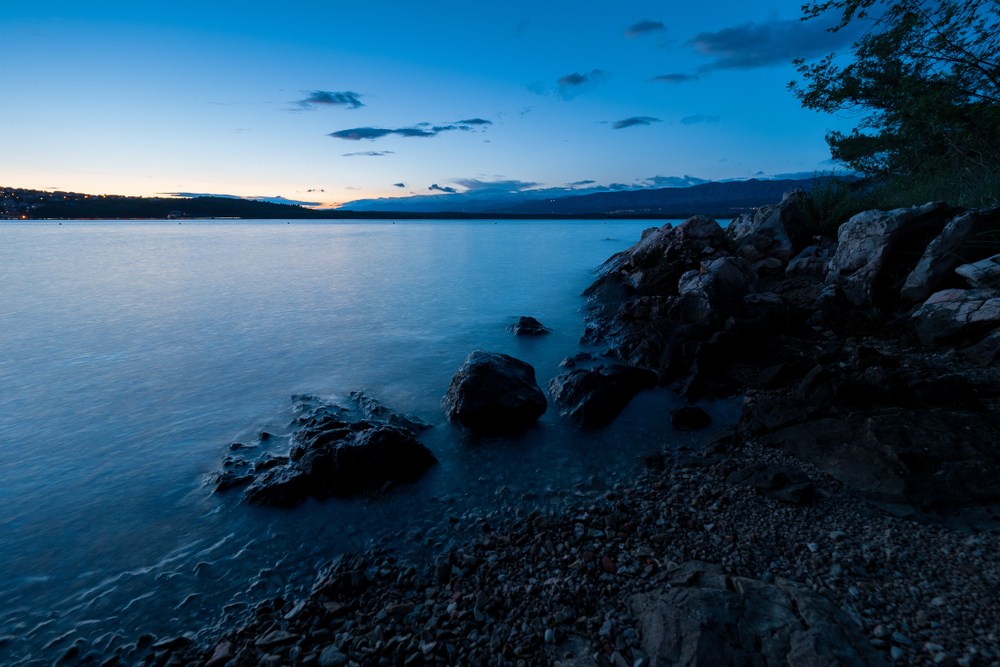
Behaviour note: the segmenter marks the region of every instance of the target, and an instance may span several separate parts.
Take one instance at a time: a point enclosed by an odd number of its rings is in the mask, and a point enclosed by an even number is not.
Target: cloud
[[[642,116],[640,117],[632,117],[617,121],[613,125],[613,129],[617,130],[635,126],[645,126],[650,125],[655,122],[662,122],[660,119],[652,117]]]
[[[702,32],[689,39],[687,44],[700,54],[714,59],[699,69],[703,72],[721,69],[744,70],[780,64],[790,64],[793,59],[818,57],[837,51],[850,44],[862,34],[866,27],[862,22],[853,22],[843,29],[836,32],[829,31],[839,20],[839,16],[808,21],[772,19],[758,23],[748,23],[714,32]]]
[[[701,114],[691,116],[682,118],[679,122],[683,125],[691,125],[701,123],[714,123],[719,122],[723,119],[719,116],[706,116]]]
[[[363,139],[376,140],[393,134],[405,137],[432,137],[443,131],[458,129],[454,126],[445,126],[443,127],[434,127],[427,129],[419,127],[399,128],[395,129],[368,127],[363,127],[344,130],[331,133],[327,135],[339,139],[358,141]]]
[[[397,183],[393,184],[395,187],[404,188],[406,187],[404,183]]]
[[[325,194],[325,190],[323,189],[309,189],[305,192],[309,193],[316,192],[324,192]]]
[[[705,183],[711,182],[711,181],[687,175],[680,177],[667,177],[659,175],[644,179],[655,187],[689,187]]]
[[[676,73],[671,74],[658,75],[648,80],[648,81],[652,82],[683,83],[695,81],[700,79],[699,75]]]
[[[484,119],[478,118],[473,118],[464,120],[456,121],[456,124],[461,125],[474,126],[478,126],[493,125],[492,121]]]
[[[565,100],[569,100],[574,98],[578,95],[591,89],[597,84],[604,82],[610,78],[610,73],[604,70],[595,69],[590,72],[581,74],[577,72],[563,76],[557,80],[557,91],[561,99]]]
[[[633,188],[633,186],[627,184],[617,183],[612,183],[608,185],[608,189],[617,191],[622,190],[628,190]]]
[[[433,184],[427,189],[430,191],[435,191],[435,190],[447,193],[455,193],[458,191],[454,188],[448,187],[442,187],[437,184]]]
[[[394,151],[365,151],[363,152],[358,152],[343,154],[342,157],[359,156],[383,156],[387,155],[394,154]]]
[[[541,183],[514,180],[482,181],[478,179],[457,179],[452,181],[470,191],[494,190],[508,192],[521,191],[537,187]]]
[[[596,183],[596,181],[592,180],[583,180],[567,184],[570,186],[576,186],[587,185]]]
[[[654,21],[646,19],[638,22],[626,28],[624,32],[626,38],[630,40],[643,35],[664,31],[664,24],[658,21]]]
[[[338,92],[314,91],[306,98],[295,103],[300,107],[306,109],[310,109],[315,108],[315,105],[332,106],[339,106],[352,109],[356,109],[364,105],[359,99],[359,94],[350,91]]]

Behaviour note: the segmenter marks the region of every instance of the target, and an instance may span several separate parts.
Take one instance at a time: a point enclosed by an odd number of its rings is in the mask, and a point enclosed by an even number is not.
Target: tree
[[[826,138],[835,159],[869,176],[915,178],[932,173],[994,173],[1000,165],[1000,0],[830,0],[802,6],[804,21],[839,11],[839,21],[831,30],[839,30],[854,22],[866,22],[868,30],[851,46],[852,61],[845,65],[834,53],[811,65],[796,59],[795,63],[804,83],[792,82],[789,87],[808,109],[859,115],[863,118],[850,135],[832,131]]]

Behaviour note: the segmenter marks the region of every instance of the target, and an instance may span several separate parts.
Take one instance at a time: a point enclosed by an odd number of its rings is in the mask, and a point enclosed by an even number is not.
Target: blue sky
[[[823,135],[830,129],[849,129],[857,121],[804,111],[784,87],[795,75],[789,60],[798,55],[810,58],[845,49],[851,35],[826,33],[816,22],[799,23],[799,1],[766,4],[716,0],[693,3],[415,3],[216,3],[56,2],[8,0],[0,17],[3,109],[0,185],[111,194],[218,193],[254,197],[275,197],[327,206],[352,200],[415,195],[427,196],[489,188],[510,191],[559,188],[649,187],[736,178],[766,177],[831,168]]]

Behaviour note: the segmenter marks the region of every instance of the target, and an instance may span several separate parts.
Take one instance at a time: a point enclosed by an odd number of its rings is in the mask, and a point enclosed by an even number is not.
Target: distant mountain
[[[582,214],[657,214],[701,212],[726,215],[738,213],[742,210],[780,202],[783,192],[797,188],[811,190],[813,179],[795,180],[760,180],[752,179],[745,181],[714,182],[683,188],[647,189],[597,193],[579,196],[568,196],[530,201],[492,211],[497,213],[577,215]]]

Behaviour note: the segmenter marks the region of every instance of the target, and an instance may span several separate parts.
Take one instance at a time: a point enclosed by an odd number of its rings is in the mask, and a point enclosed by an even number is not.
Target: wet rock
[[[368,561],[365,556],[355,553],[347,553],[338,556],[319,569],[315,583],[312,588],[312,595],[323,594],[332,599],[349,598],[365,591],[370,583],[367,574]]]
[[[785,466],[763,463],[759,463],[730,474],[726,481],[730,484],[737,486],[747,486],[753,488],[762,495],[786,502],[798,504],[811,502],[815,489],[808,476],[798,470]]]
[[[700,408],[691,406],[683,406],[670,411],[672,427],[678,431],[690,431],[703,429],[708,427],[712,423],[712,419],[705,411]]]
[[[884,307],[898,303],[902,280],[899,276],[910,272],[928,245],[960,210],[938,202],[886,212],[874,210],[857,214],[841,226],[838,233],[839,244],[832,260],[826,282],[841,286],[847,299],[854,305],[869,305]]]
[[[314,426],[301,430],[294,435],[293,458],[288,464],[271,469],[259,476],[243,493],[245,502],[258,505],[291,506],[310,496],[345,496],[381,488],[388,482],[399,483],[412,482],[438,460],[409,430],[384,424],[363,422],[347,423],[331,420],[324,420]]]
[[[987,333],[1000,326],[1000,291],[987,289],[963,290],[952,289],[939,292],[931,296],[924,304],[911,315],[910,322],[914,328],[921,344],[929,346],[950,343],[960,344],[979,340]]]
[[[490,432],[517,430],[534,423],[546,410],[547,402],[536,381],[534,368],[527,363],[501,353],[476,351],[468,356],[453,378],[448,391],[442,401],[442,407],[449,419],[475,431]]]
[[[613,365],[608,367],[600,366],[589,370],[577,369],[558,376],[550,381],[549,390],[553,399],[559,407],[561,415],[585,426],[602,426],[610,422],[628,403],[635,394],[642,390],[654,387],[657,382],[656,374],[648,370],[622,365]]]
[[[831,602],[810,590],[788,583],[769,584],[742,577],[723,577],[700,574],[688,586],[663,589],[631,597],[631,609],[638,618],[640,646],[653,664],[676,665],[732,665],[736,664],[854,666],[884,667],[885,660],[848,616]]]
[[[416,433],[429,429],[431,425],[418,417],[407,414],[402,414],[385,405],[364,391],[352,391],[348,397],[359,407],[364,419],[370,421],[381,421],[396,426],[408,429]]]
[[[521,316],[516,323],[508,328],[508,330],[518,336],[529,336],[546,334],[550,332],[550,329],[546,327],[533,317]]]
[[[901,291],[901,299],[907,303],[920,303],[935,293],[944,289],[964,287],[955,272],[958,268],[984,259],[989,253],[989,244],[982,243],[983,234],[1000,230],[1000,204],[986,209],[970,211],[955,216],[926,248],[915,268],[907,277]],[[973,282],[973,287],[981,286]]]

